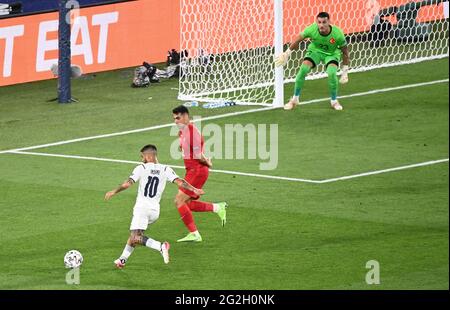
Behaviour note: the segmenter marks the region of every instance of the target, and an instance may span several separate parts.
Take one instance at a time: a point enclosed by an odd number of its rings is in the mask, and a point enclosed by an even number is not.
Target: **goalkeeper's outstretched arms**
[[[341,69],[342,73],[341,75],[340,82],[342,84],[344,84],[348,82],[348,73],[350,60],[349,55],[348,48],[349,47],[345,46],[341,48],[341,51],[343,55],[343,65]]]
[[[304,40],[303,36],[300,34],[292,44],[290,44],[289,48],[283,53],[279,55],[276,55],[274,60],[275,64],[277,67],[286,65],[288,61],[293,50],[295,50],[299,47],[299,43]]]

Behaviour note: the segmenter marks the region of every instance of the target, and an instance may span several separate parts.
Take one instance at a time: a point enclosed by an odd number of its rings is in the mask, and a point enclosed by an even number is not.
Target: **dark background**
[[[59,0],[0,0],[0,3],[4,4],[21,3],[22,5],[22,15],[32,14],[41,12],[45,12],[54,11],[58,10]],[[128,0],[77,0],[80,6],[80,7],[118,2],[130,1]]]

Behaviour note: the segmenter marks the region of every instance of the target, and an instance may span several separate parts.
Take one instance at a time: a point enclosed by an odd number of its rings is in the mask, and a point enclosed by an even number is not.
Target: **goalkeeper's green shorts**
[[[322,62],[326,65],[327,65],[334,62],[338,67],[341,60],[341,51],[337,50],[333,55],[329,55],[319,51],[312,50],[308,50],[305,56],[304,60],[308,60],[312,62],[313,64],[313,68],[320,64]]]

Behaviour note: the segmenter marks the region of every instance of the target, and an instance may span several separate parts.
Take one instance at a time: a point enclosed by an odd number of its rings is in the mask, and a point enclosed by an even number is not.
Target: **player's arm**
[[[288,49],[283,53],[282,54],[275,57],[275,64],[277,67],[286,65],[293,50],[294,50],[298,49],[300,42],[304,40],[303,34],[299,34],[293,43],[291,43]]]
[[[299,34],[293,43],[291,43],[288,49],[292,51],[298,49],[300,42],[301,42],[305,39],[302,34]]]
[[[341,69],[342,70],[342,74],[340,79],[340,83],[343,84],[347,83],[348,81],[348,73],[350,61],[349,53],[347,45],[346,45],[342,47],[341,50],[343,57],[343,65]]]
[[[173,182],[179,186],[180,187],[188,190],[193,192],[197,195],[202,195],[205,193],[202,189],[198,189],[194,187],[185,180],[181,178],[176,178]]]
[[[206,157],[202,152],[200,155],[200,158],[198,159],[200,163],[209,167],[210,168],[212,167],[212,163],[211,159]]]
[[[204,155],[201,145],[202,145],[202,137],[198,131],[194,130],[192,133],[192,137],[191,140],[193,144],[192,150],[193,152],[193,157],[198,160],[200,164],[208,166],[209,168],[212,167],[212,161]]]
[[[105,200],[108,200],[113,196],[118,193],[127,189],[133,185],[134,184],[134,180],[130,178],[129,179],[123,182],[120,186],[115,189],[110,191],[105,194]]]

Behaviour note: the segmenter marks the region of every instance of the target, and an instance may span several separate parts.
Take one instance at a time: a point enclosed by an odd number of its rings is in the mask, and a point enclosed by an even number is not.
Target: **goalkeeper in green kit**
[[[290,46],[285,52],[275,58],[275,66],[284,66],[288,61],[292,51],[298,48],[300,42],[306,39],[310,39],[311,43],[309,44],[305,58],[296,77],[294,95],[288,103],[284,107],[285,110],[293,110],[299,103],[299,99],[306,76],[313,68],[323,62],[325,64],[328,77],[328,82],[331,100],[331,107],[336,110],[342,110],[343,108],[339,103],[337,99],[338,87],[338,80],[337,73],[342,52],[343,60],[342,73],[339,82],[343,84],[348,82],[348,77],[349,55],[345,36],[342,30],[336,26],[330,24],[330,18],[329,14],[325,12],[321,12],[317,16],[316,22],[305,29]]]

